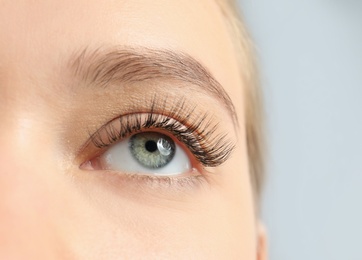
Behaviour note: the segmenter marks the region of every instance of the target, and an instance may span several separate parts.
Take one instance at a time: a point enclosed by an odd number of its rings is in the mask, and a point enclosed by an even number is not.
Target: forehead
[[[99,0],[57,1],[53,0],[35,1],[9,1],[1,2],[0,17],[0,66],[1,74],[6,74],[6,70],[16,71],[20,74],[31,74],[34,78],[39,72],[46,73],[60,65],[62,59],[75,51],[85,48],[98,48],[104,46],[142,46],[150,48],[178,50],[189,54],[206,66],[226,90],[231,97],[241,97],[240,83],[238,68],[232,41],[221,13],[216,3],[211,0],[186,0],[178,1],[160,0],[124,1]],[[237,107],[240,100],[233,100]]]

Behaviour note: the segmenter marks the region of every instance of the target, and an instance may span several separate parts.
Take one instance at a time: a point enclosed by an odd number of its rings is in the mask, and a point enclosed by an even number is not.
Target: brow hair
[[[194,58],[185,53],[162,49],[153,49],[142,47],[123,47],[119,48],[113,48],[105,50],[101,49],[90,50],[86,48],[80,52],[75,53],[71,58],[69,63],[72,73],[86,83],[102,87],[106,87],[113,83],[129,83],[140,82],[150,80],[175,80],[188,83],[200,87],[200,91],[204,91],[217,99],[227,110],[231,116],[236,126],[238,126],[238,118],[233,104],[230,97],[221,85],[203,65]]]

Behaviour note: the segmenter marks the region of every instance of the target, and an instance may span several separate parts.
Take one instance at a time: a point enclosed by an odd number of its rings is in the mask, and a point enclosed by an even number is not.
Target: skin
[[[243,88],[232,40],[217,4],[211,0],[107,1],[84,0],[74,1],[0,1],[0,191],[0,259],[234,259],[265,259],[265,241],[257,220],[249,176],[244,125]],[[207,179],[201,184],[184,187],[155,184],[125,177],[123,172],[89,168],[80,166],[100,153],[93,147],[83,147],[89,138],[89,129],[94,130],[127,110],[131,105],[142,106],[137,97],[154,95],[154,93],[166,93],[171,101],[182,95],[188,97],[190,103],[197,103],[197,111],[211,114],[215,122],[223,122],[217,131],[226,134],[235,145],[232,155],[223,165],[205,170],[190,156],[196,171]],[[73,76],[67,65],[73,54],[81,49],[116,48],[121,46],[163,49],[187,53],[205,66],[230,96],[238,117],[237,125],[221,103],[212,96],[182,82],[154,81],[139,82],[123,88],[90,88]]]

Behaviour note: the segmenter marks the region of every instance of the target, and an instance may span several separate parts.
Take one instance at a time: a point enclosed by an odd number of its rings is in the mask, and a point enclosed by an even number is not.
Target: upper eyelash
[[[147,129],[159,129],[167,131],[186,146],[197,160],[205,167],[215,167],[220,165],[226,161],[230,156],[235,146],[228,138],[226,134],[222,135],[215,135],[219,123],[213,124],[208,112],[199,117],[190,121],[191,116],[194,112],[196,107],[192,106],[187,107],[184,97],[175,102],[170,110],[166,110],[167,97],[162,102],[155,96],[151,101],[151,106],[149,112],[133,114],[127,114],[119,117],[106,124],[90,136],[90,140],[96,147],[101,148],[107,147],[118,141],[131,135]],[[120,128],[116,130],[113,124],[114,120],[118,120],[120,124]],[[101,134],[103,130],[106,134],[106,141]],[[146,120],[142,120],[142,115],[147,114]]]

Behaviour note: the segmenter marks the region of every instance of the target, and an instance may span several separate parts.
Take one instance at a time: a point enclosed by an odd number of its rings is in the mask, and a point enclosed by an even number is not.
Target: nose
[[[56,226],[52,220],[54,213],[54,203],[55,199],[54,194],[56,178],[56,174],[55,169],[51,167],[51,146],[47,139],[46,131],[41,129],[40,125],[34,120],[12,115],[10,120],[9,117],[2,117],[3,124],[0,129],[0,249],[0,259],[54,259],[55,246],[54,246],[56,238],[54,235]]]

